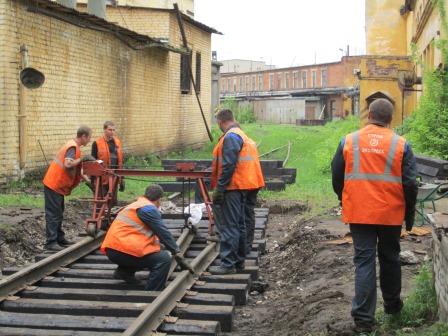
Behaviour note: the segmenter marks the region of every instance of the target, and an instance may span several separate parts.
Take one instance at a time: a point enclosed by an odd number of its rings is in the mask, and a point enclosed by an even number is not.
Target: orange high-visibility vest
[[[81,155],[80,147],[74,140],[70,140],[60,149],[51,163],[43,179],[43,184],[50,189],[62,195],[69,195],[74,188],[78,185],[81,179],[81,165],[68,169],[64,167],[65,156],[68,149],[72,147],[76,147],[75,159],[79,159]]]
[[[108,144],[104,136],[97,138],[96,142],[98,150],[98,159],[103,161],[106,168],[110,167],[111,162],[110,159],[110,153]],[[123,155],[121,142],[119,138],[114,136],[113,139],[115,143],[117,152],[118,164],[118,168],[122,168],[123,162]]]
[[[140,220],[137,214],[138,209],[148,205],[152,205],[154,204],[145,197],[139,197],[138,200],[132,203],[120,211],[108,230],[100,249],[102,253],[105,253],[105,249],[109,248],[131,255],[138,257],[142,257],[149,254],[155,253],[160,251],[160,245],[158,237]]]
[[[371,124],[358,131],[346,136],[343,152],[345,163],[345,178],[342,199],[342,215],[344,223],[391,225],[401,226],[403,222],[405,213],[405,201],[402,183],[402,163],[406,140],[387,128]]]
[[[224,138],[230,133],[234,133],[240,136],[243,141],[243,145],[238,157],[238,161],[235,168],[233,175],[229,184],[226,188],[226,190],[250,190],[262,188],[265,185],[257,148],[255,142],[246,135],[240,128],[234,127],[227,131],[219,140],[213,151],[212,173],[211,180],[212,189],[216,187],[220,176],[222,172],[222,157]]]

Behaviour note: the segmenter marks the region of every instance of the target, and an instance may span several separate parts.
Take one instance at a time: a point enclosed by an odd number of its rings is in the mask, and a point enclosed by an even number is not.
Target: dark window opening
[[[196,81],[195,83],[197,92],[199,93],[201,90],[201,54],[197,52],[196,55]]]
[[[181,66],[180,77],[181,93],[186,94],[190,93],[191,91],[191,81],[190,79],[189,66],[191,69],[192,57],[191,53],[187,55],[183,54],[181,56]]]

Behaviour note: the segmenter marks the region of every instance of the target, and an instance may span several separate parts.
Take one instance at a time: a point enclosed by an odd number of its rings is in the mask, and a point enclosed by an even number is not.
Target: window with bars
[[[181,93],[184,94],[189,94],[191,91],[191,82],[190,78],[189,67],[191,68],[192,60],[192,55],[191,53],[189,54],[182,54],[181,57],[181,64],[180,79]]]
[[[302,88],[307,88],[307,73],[306,71],[302,71]]]

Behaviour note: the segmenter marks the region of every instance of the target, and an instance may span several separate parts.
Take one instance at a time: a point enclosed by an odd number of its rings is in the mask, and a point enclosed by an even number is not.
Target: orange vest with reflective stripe
[[[240,136],[243,141],[243,145],[238,157],[238,161],[235,168],[233,175],[229,184],[226,188],[226,190],[250,190],[262,188],[265,185],[257,148],[255,142],[246,135],[240,128],[234,127],[227,131],[219,140],[213,151],[213,157],[211,183],[212,188],[216,187],[220,176],[222,172],[222,156],[224,139],[227,134],[234,133]]]
[[[81,155],[80,147],[74,140],[70,140],[60,149],[51,163],[43,179],[43,184],[50,189],[62,195],[69,195],[74,188],[79,184],[81,177],[81,165],[68,169],[64,167],[64,163],[67,150],[71,147],[76,147],[75,159],[79,159]]]
[[[405,213],[405,201],[402,183],[402,163],[406,140],[387,128],[371,124],[358,131],[346,136],[343,152],[345,163],[345,178],[342,199],[342,215],[344,223],[390,225],[402,226]]]
[[[100,249],[103,254],[106,248],[110,248],[136,257],[140,257],[160,251],[160,245],[158,237],[138,218],[137,210],[148,205],[152,205],[154,204],[145,197],[139,197],[138,200],[132,203],[120,211],[108,230]]]
[[[96,142],[98,150],[98,159],[103,161],[106,168],[107,168],[111,165],[109,147],[106,140],[104,136],[97,138]],[[113,137],[116,146],[118,162],[118,168],[122,168],[123,160],[123,155],[121,142],[119,138],[117,137]]]

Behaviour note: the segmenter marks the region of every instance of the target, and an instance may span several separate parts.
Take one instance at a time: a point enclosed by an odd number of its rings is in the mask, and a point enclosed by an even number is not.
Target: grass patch
[[[359,128],[359,119],[353,117],[345,120],[331,122],[323,126],[304,126],[264,124],[243,124],[242,128],[259,146],[259,153],[262,154],[291,142],[291,151],[286,167],[297,168],[297,178],[295,184],[288,185],[284,191],[277,192],[263,191],[259,196],[264,199],[289,200],[299,200],[307,202],[318,212],[325,210],[337,204],[337,199],[332,190],[330,164],[340,139],[345,135]],[[210,159],[214,144],[208,143],[201,150],[172,153],[167,158]],[[277,151],[262,159],[285,159],[287,155],[287,146]],[[215,140],[222,134],[214,127],[213,133]]]
[[[377,318],[380,326],[376,332],[371,334],[372,336],[387,335],[395,335],[399,336],[406,335],[424,336],[437,335],[448,335],[448,324],[440,323],[433,324],[437,317],[437,301],[435,289],[433,282],[432,264],[424,264],[415,279],[415,287],[408,297],[404,301],[404,305],[402,310],[399,314],[393,315],[386,315],[382,309],[378,309]]]
[[[339,141],[346,134],[356,130],[359,126],[359,120],[355,118],[349,118],[342,121],[334,121],[324,126],[300,127],[293,125],[253,124],[242,124],[243,130],[259,144],[259,152],[262,154],[291,142],[291,151],[286,167],[297,168],[297,179],[295,184],[287,185],[286,190],[279,192],[263,191],[260,196],[264,199],[287,200],[297,200],[308,202],[318,213],[337,204],[337,200],[332,190],[331,183],[330,163]],[[17,190],[23,191],[31,185],[37,190],[42,189],[41,180],[30,182],[21,182],[11,185],[10,192],[16,192],[0,196],[0,206],[24,206],[43,207],[43,198],[42,194],[34,196],[24,192],[17,194]],[[155,177],[141,178],[126,178],[126,191],[119,194],[119,199],[127,201],[132,200],[141,195],[148,184],[160,181],[167,181],[172,179]],[[214,143],[207,142],[200,150],[192,149],[180,152],[173,152],[165,155],[161,158],[168,158],[211,159],[213,148],[222,133],[216,126],[212,130],[215,141]],[[162,169],[159,155],[152,154],[145,157],[131,157],[126,160],[125,167],[129,168]],[[91,191],[82,183],[67,199],[91,197]],[[287,154],[287,146],[263,158],[264,159],[279,159],[284,160]]]

